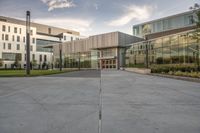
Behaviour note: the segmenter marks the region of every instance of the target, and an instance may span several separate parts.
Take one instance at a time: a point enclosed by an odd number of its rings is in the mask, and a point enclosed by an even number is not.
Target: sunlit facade
[[[136,36],[140,37],[144,37],[144,35],[148,34],[152,34],[156,33],[163,32],[175,29],[183,28],[185,27],[192,26],[194,25],[194,21],[195,17],[193,12],[185,12],[180,14],[179,14],[163,18],[140,24],[136,25],[133,26],[133,35]]]
[[[146,61],[146,54],[148,51],[148,58],[149,64],[170,64],[189,63],[193,63],[197,62],[197,59],[200,58],[198,53],[200,50],[200,44],[195,40],[188,36],[188,33],[180,33],[182,34],[177,34],[158,38],[150,40],[147,42],[142,42],[136,43],[130,47],[127,51],[126,56],[126,64],[129,66],[140,64],[144,64]],[[147,45],[147,50],[146,47],[146,43]]]
[[[196,40],[192,38],[192,33],[195,29],[195,24],[192,20],[188,20],[193,16],[192,12],[186,12],[188,13],[184,13],[165,18],[149,22],[149,24],[155,24],[155,26],[159,26],[155,23],[159,22],[163,22],[168,21],[177,20],[177,27],[171,29],[171,30],[167,29],[163,29],[166,26],[162,26],[162,32],[158,31],[157,31],[141,33],[140,36],[145,36],[147,40],[143,40],[143,41],[131,44],[130,47],[127,48],[126,53],[126,66],[145,65],[147,62],[149,65],[154,64],[186,64],[190,63],[194,64],[198,63],[200,58],[199,54],[200,50],[200,44]],[[145,24],[142,24],[139,26],[143,26]]]
[[[91,36],[87,38],[70,42],[63,43],[61,47],[62,47],[62,67],[65,68],[82,68],[101,69],[118,69],[123,66],[124,62],[124,58],[125,52],[126,47],[131,43],[137,42],[142,40],[143,39],[120,32],[110,32],[112,33],[108,33],[97,35]],[[60,60],[59,51],[60,47],[54,45],[53,48],[54,58],[54,62],[56,67],[59,67]]]
[[[14,68],[15,63],[18,62],[19,69],[20,68],[24,68],[24,67],[26,63],[26,25],[25,21],[12,18],[4,17],[5,16],[0,16],[0,58],[3,62],[3,66],[0,67],[0,68],[7,69]],[[47,64],[51,66],[53,60],[52,49],[44,48],[43,47],[50,44],[58,44],[61,42],[63,42],[77,40],[83,37],[79,36],[79,32],[69,30],[50,26],[36,23],[31,23],[30,45],[30,57],[31,63],[35,64],[36,68],[41,68],[42,64]]]

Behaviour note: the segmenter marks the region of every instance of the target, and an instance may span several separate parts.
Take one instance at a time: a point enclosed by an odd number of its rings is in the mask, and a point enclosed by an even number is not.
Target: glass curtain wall
[[[137,25],[133,27],[133,35],[142,37],[143,36],[146,34],[155,33],[161,32],[169,30],[181,28],[194,25],[195,24],[193,20],[193,13],[190,13],[186,14],[182,14],[177,16],[173,16],[168,18],[164,18],[160,20],[158,20],[148,23],[140,25]]]
[[[200,43],[199,43],[190,36],[190,33],[184,33],[186,34],[168,36],[160,38],[146,42],[141,42],[134,44],[129,48],[127,49],[126,54],[126,65],[130,67],[134,65],[143,64],[145,64],[146,60],[146,43],[148,43],[148,56],[149,64],[170,64],[193,63],[193,64],[197,63],[200,58],[199,54],[200,50]]]
[[[67,54],[62,57],[63,67],[64,68],[91,68],[95,67],[95,65],[93,64],[97,63],[97,58],[94,58],[98,55],[95,53],[94,54],[94,50],[93,52],[82,52]],[[59,57],[56,57],[55,62],[55,67],[59,68]]]

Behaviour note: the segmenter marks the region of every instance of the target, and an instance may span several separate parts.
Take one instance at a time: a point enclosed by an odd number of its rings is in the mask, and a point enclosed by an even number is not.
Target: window
[[[171,43],[171,45],[178,45],[178,37],[179,36],[175,35],[170,37]]]
[[[26,54],[24,54],[24,59],[26,62]]]
[[[2,34],[2,40],[4,40],[4,34]]]
[[[142,33],[144,34],[148,34],[152,32],[152,29],[150,24],[144,24],[142,27]]]
[[[23,41],[25,44],[25,37],[23,37]]]
[[[170,38],[168,37],[164,37],[163,40],[163,47],[167,47],[170,46]]]
[[[39,55],[39,61],[42,62],[42,55]]]
[[[4,25],[2,25],[2,31],[6,32],[4,31],[6,31],[6,26]]]
[[[64,40],[66,40],[66,36],[64,36]]]
[[[167,30],[171,29],[171,19],[167,19],[163,20],[163,30]]]
[[[8,28],[8,32],[10,32],[10,25]]]
[[[106,50],[102,50],[102,57],[106,57],[115,56],[116,54],[116,50],[114,49],[104,49]]]
[[[6,45],[7,44],[3,43],[3,49],[6,49]]]
[[[43,45],[54,44],[58,42],[45,40],[36,39],[35,37],[35,44],[37,45],[36,50],[42,52],[50,52],[53,50],[50,48],[42,48],[45,46]]]
[[[15,38],[13,34],[12,39],[12,41],[15,41]]]
[[[21,60],[21,54],[19,53],[2,53],[2,59],[5,60],[11,61],[15,61],[16,58],[18,58],[20,62]]]
[[[21,27],[20,29],[20,35],[21,33]]]
[[[8,49],[11,50],[11,43],[8,43]]]
[[[20,36],[17,36],[17,42],[20,42]]]
[[[17,27],[14,27],[14,33],[17,33]]]
[[[30,35],[33,35],[33,30],[31,30],[30,33]]]
[[[190,15],[189,17],[188,15],[189,21],[189,23],[190,25],[194,23],[194,19],[192,15]]]
[[[35,43],[35,38],[32,38],[32,43]]]
[[[17,44],[17,50],[20,50],[20,44]]]
[[[51,34],[51,28],[48,28],[48,34]]]
[[[8,42],[9,38],[8,34],[7,33],[5,36],[5,40],[7,40]]]
[[[160,32],[163,31],[162,21],[158,21],[157,23],[156,21],[156,32]]]
[[[139,35],[139,26],[133,28],[133,32],[135,36]]]
[[[30,49],[30,51],[33,51],[33,46],[31,44]]]
[[[73,41],[73,37],[71,37],[71,41]]]

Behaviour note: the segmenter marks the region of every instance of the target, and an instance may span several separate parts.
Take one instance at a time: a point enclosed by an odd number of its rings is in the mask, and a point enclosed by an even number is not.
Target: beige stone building
[[[54,61],[57,67],[59,63],[59,50],[61,47],[62,51],[63,67],[76,67],[87,68],[114,69],[118,69],[124,65],[124,61],[125,47],[129,44],[140,41],[143,39],[120,32],[110,32],[112,33],[108,33],[97,35],[91,36],[85,39],[82,39],[63,43],[59,46],[60,45],[53,45],[53,49]]]
[[[0,16],[0,60],[3,60],[3,66],[0,66],[0,68],[7,69],[13,68],[16,64],[17,61],[18,63],[17,67],[23,68],[26,63],[26,22],[23,20],[16,19],[3,16]],[[53,57],[51,49],[44,49],[43,47],[50,44],[56,44],[60,42],[66,42],[79,39],[82,38],[79,34],[79,32],[74,31],[66,29],[50,26],[31,22],[30,51],[31,55],[30,58],[31,62],[35,62],[36,64],[36,68],[41,68],[41,65],[45,63],[50,64],[54,63],[52,61]]]

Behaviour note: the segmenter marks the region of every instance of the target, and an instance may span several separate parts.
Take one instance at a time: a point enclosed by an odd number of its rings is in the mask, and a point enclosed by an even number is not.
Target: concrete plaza
[[[97,133],[101,127],[103,133],[200,133],[200,83],[184,81],[153,76],[142,75],[121,71],[110,70],[108,71],[100,71],[92,70],[90,71],[85,71],[68,73],[42,77],[20,78],[0,78],[0,133]],[[102,91],[102,126],[99,127],[99,102],[100,97],[99,93],[101,87]]]

